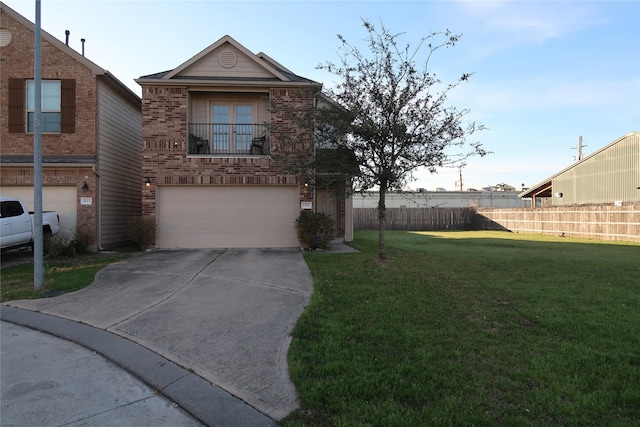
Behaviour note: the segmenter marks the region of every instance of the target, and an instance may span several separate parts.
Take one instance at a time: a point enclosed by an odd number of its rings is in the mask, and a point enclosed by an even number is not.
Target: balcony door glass
[[[235,114],[236,122],[235,135],[236,149],[238,152],[243,151],[249,151],[251,147],[253,120],[252,105],[235,105]]]
[[[221,105],[217,104],[213,106],[213,116],[212,120],[213,124],[212,131],[212,148],[213,152],[229,152],[230,132],[230,110],[228,105]]]
[[[249,152],[253,133],[253,125],[254,121],[253,112],[253,104],[247,103],[227,102],[229,103],[215,103],[212,108],[213,134],[213,148],[214,152],[221,152],[236,153]]]

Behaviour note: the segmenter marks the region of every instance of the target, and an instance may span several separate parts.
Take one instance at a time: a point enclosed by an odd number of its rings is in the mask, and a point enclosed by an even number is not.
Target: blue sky
[[[640,130],[640,1],[626,1],[266,1],[74,1],[42,0],[42,29],[64,42],[66,29],[70,30],[70,46],[81,51],[81,38],[86,38],[85,51],[87,58],[108,70],[139,95],[141,89],[133,80],[143,75],[173,69],[225,35],[229,35],[254,53],[264,52],[298,74],[331,86],[335,78],[315,68],[318,64],[337,60],[338,33],[355,42],[366,36],[360,19],[383,23],[394,33],[404,33],[402,40],[414,44],[429,32],[449,30],[464,35],[455,48],[439,52],[432,60],[432,69],[445,81],[451,81],[463,73],[475,73],[468,83],[457,88],[448,99],[453,106],[470,109],[469,119],[479,121],[489,129],[473,136],[494,153],[482,158],[472,158],[462,171],[463,188],[480,188],[504,182],[517,187],[534,185],[572,164],[577,153],[578,137],[583,136],[585,156],[632,131]],[[408,188],[457,189],[458,169],[443,169],[434,175],[419,170]],[[7,5],[34,23],[35,0],[3,0]]]

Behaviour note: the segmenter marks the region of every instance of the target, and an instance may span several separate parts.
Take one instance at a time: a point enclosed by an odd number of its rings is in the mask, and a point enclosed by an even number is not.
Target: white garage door
[[[60,217],[60,232],[69,237],[74,236],[76,230],[77,218],[77,191],[75,186],[43,186],[42,196],[43,204],[43,210],[56,210]],[[30,211],[34,211],[34,191],[32,186],[3,186],[0,191],[2,196],[15,197],[21,199]]]
[[[299,214],[299,195],[297,187],[287,186],[217,186],[213,187],[193,186],[158,186],[156,194],[158,231],[157,246],[161,248],[256,248],[279,247],[298,247],[295,230],[295,220]]]

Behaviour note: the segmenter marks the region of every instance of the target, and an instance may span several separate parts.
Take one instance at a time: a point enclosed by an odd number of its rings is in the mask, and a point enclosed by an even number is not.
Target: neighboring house
[[[59,211],[61,219],[61,232],[70,238],[79,237],[86,239],[90,250],[117,246],[129,240],[128,218],[141,215],[141,99],[112,75],[48,33],[42,31],[41,53],[42,103],[43,209]],[[0,129],[0,191],[2,195],[20,197],[32,210],[34,187],[33,135],[34,39],[35,25],[4,4],[0,3],[0,102],[1,106]]]
[[[385,202],[386,208],[462,208],[471,207],[484,208],[488,207],[499,208],[527,207],[527,202],[518,197],[518,192],[512,191],[419,191],[404,191],[402,192],[390,192],[386,194]],[[353,202],[354,208],[377,208],[379,196],[379,192],[354,193]]]
[[[173,70],[140,77],[137,81],[142,87],[143,137],[142,172],[143,215],[155,219],[157,225],[156,246],[160,248],[239,247],[298,247],[294,224],[302,210],[321,211],[332,215],[338,222],[339,238],[350,241],[353,234],[350,199],[341,192],[315,186],[315,172],[305,169],[304,153],[314,146],[313,124],[301,125],[296,113],[316,107],[320,97],[321,84],[296,75],[263,53],[253,54],[229,36],[225,36]]]
[[[541,207],[593,204],[624,204],[640,202],[640,132],[630,132],[560,172],[519,194],[520,198],[528,198],[530,207]]]

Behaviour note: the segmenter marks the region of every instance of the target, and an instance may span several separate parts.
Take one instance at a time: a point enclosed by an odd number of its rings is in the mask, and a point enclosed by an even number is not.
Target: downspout
[[[102,205],[99,203],[100,197],[101,192],[100,191],[101,180],[100,179],[100,174],[98,170],[95,165],[91,167],[96,177],[96,225],[98,236],[97,244],[97,248],[99,252],[104,250],[101,244],[101,232],[100,211],[98,207]]]
[[[101,244],[102,233],[101,218],[101,209],[102,205],[101,200],[101,185],[100,174],[94,165],[93,170],[96,176],[96,204],[95,208],[97,237],[96,244],[98,251],[102,251],[104,250]],[[101,87],[98,81],[98,76],[95,76],[96,92],[96,96],[95,103],[96,107],[95,114],[95,136],[96,158],[96,163],[99,168],[100,162],[100,131],[99,133],[100,125],[99,121],[100,115],[100,105],[99,101],[101,94]]]

